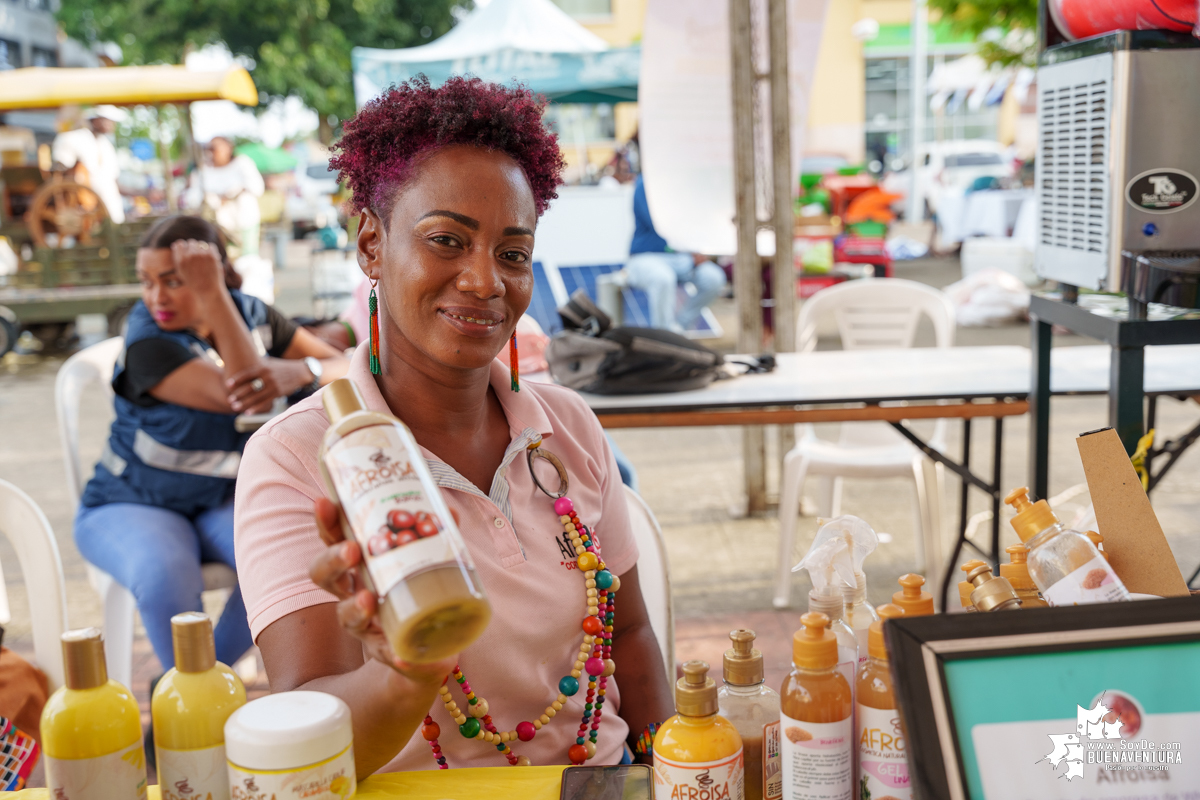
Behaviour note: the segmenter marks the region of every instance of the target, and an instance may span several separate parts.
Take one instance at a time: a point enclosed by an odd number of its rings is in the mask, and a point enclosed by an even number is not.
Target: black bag
[[[612,328],[610,318],[594,304],[581,288],[558,310],[566,329],[553,337],[545,353],[551,374],[557,383],[579,391],[610,395],[672,392],[702,388],[716,379],[723,363],[722,355],[668,330],[627,326]]]

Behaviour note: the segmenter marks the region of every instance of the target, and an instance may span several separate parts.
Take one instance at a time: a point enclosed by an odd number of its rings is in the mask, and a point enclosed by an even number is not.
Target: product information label
[[[1048,588],[1043,594],[1044,599],[1052,606],[1061,606],[1120,601],[1128,598],[1128,594],[1123,584],[1103,556],[1097,556]]]
[[[228,776],[231,800],[346,800],[356,793],[356,774],[352,744],[330,760],[292,771],[275,771],[265,772],[246,770],[228,762]]]
[[[455,560],[448,539],[442,532],[445,522],[437,516],[397,431],[388,425],[376,425],[352,431],[328,449],[325,464],[345,513],[364,553],[366,566],[377,594],[383,596],[402,580],[418,572]]]
[[[52,800],[145,800],[147,796],[147,784],[144,745],[140,738],[136,743],[120,751],[106,755],[87,759],[58,759],[47,756],[45,760],[46,782]]]
[[[654,800],[744,800],[744,763],[743,752],[740,748],[735,754],[716,761],[685,763],[671,760],[654,753]]]
[[[905,737],[901,729],[898,711],[894,709],[878,709],[856,704],[856,738],[859,761],[856,800],[913,800],[908,769]]]
[[[189,750],[172,750],[156,746],[158,778],[162,800],[230,800],[229,782],[224,745],[209,748]]]
[[[762,753],[762,783],[764,800],[779,800],[782,796],[783,790],[781,736],[780,723],[777,721],[763,726]]]
[[[785,797],[806,800],[846,800],[851,797],[853,782],[852,754],[853,750],[853,724],[850,718],[835,723],[814,723],[798,721],[781,715],[783,780]]]

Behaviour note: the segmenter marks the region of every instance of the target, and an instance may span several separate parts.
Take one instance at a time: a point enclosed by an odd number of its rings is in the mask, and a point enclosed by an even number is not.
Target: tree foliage
[[[1038,0],[928,0],[929,7],[940,11],[943,19],[949,20],[956,30],[969,35],[976,40],[978,53],[989,63],[1014,64],[1022,63],[1032,65],[1037,26]]]
[[[297,95],[324,119],[331,114],[343,119],[354,113],[350,55],[352,46],[399,48],[423,44],[448,31],[454,22],[452,10],[466,0],[62,0],[58,18],[67,34],[85,42],[113,41],[122,47],[125,64],[180,63],[187,51],[222,42],[235,54],[253,59],[252,73],[259,91],[273,97]]]

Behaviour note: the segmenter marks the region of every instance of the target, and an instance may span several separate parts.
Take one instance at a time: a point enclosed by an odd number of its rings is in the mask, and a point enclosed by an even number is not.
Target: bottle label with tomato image
[[[452,521],[439,515],[397,429],[387,425],[374,425],[352,431],[329,448],[325,456],[325,466],[351,528],[363,551],[365,564],[376,593],[385,596],[397,583],[414,574],[445,563],[456,563],[448,537],[443,532]]]

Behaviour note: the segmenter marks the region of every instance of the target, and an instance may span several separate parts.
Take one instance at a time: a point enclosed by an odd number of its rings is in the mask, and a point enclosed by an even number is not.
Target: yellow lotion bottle
[[[229,715],[247,702],[243,683],[229,667],[216,661],[211,619],[200,612],[187,612],[171,618],[175,661],[175,667],[167,672],[157,684],[151,703],[159,783],[163,800],[229,800],[230,794],[224,743],[224,726]]]
[[[718,689],[714,680],[708,676],[709,665],[703,661],[694,660],[683,663],[684,677],[677,681],[675,692],[677,714],[659,727],[653,745],[655,800],[671,800],[706,797],[710,800],[744,800],[744,776],[743,743],[736,727],[718,714]]]
[[[107,677],[102,634],[96,627],[65,632],[62,636],[65,684],[49,698],[42,715],[40,725],[46,768],[46,784],[51,798],[68,798],[72,800],[144,800],[147,796],[147,782],[139,707],[132,694],[123,686]]]
[[[974,591],[974,586],[970,581],[964,580],[958,583],[958,587],[961,605],[966,612],[976,612],[977,610],[970,600],[971,593]],[[984,565],[985,562],[975,559],[967,562],[959,567],[964,573],[968,573],[978,566]]]
[[[905,614],[901,608],[891,603],[877,608],[880,618],[870,629],[868,662],[858,673],[856,692],[856,738],[858,745],[858,776],[856,797],[877,799],[887,797],[896,800],[912,800],[905,739],[894,696],[883,630],[886,621]]]
[[[803,628],[795,633],[793,639],[793,669],[785,679],[781,688],[781,730],[783,789],[783,800],[843,800],[851,797],[854,777],[853,701],[851,687],[838,667],[837,637],[829,628],[829,618],[820,612],[809,612],[801,617]]]
[[[927,582],[923,576],[913,573],[909,573],[900,577],[898,581],[902,588],[893,594],[892,603],[900,607],[906,616],[913,616],[930,615],[935,613],[934,600],[931,594],[921,588]]]

